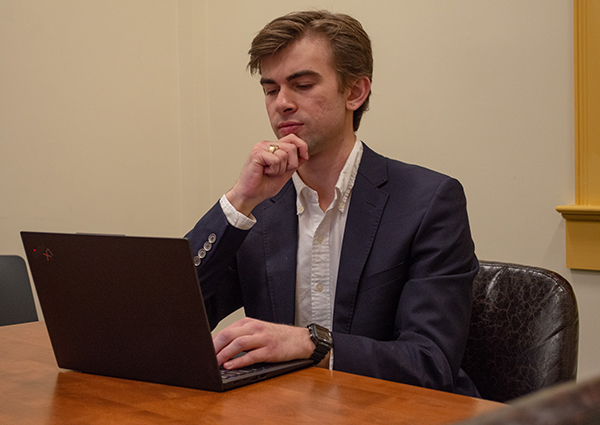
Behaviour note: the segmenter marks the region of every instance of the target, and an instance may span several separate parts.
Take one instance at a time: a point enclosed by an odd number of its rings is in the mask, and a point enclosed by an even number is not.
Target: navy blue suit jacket
[[[460,367],[469,329],[472,298],[472,282],[479,268],[470,232],[463,189],[457,180],[424,168],[385,158],[365,146],[350,202],[340,261],[333,320],[334,369],[347,372],[473,396],[479,395],[476,388]],[[263,202],[254,209],[257,224],[249,231],[239,230],[229,224],[218,202],[187,235],[195,255],[212,233],[217,239],[197,269],[211,326],[216,326],[221,319],[243,305],[247,316],[276,323],[293,324],[295,316],[295,293],[298,222],[296,214],[296,192],[291,179],[276,196]]]

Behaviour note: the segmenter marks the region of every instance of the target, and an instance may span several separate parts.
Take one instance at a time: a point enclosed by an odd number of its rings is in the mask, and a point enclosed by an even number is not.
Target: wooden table
[[[0,327],[0,424],[176,424],[199,423],[238,424],[337,423],[352,424],[379,423],[434,424],[449,423],[503,406],[502,404],[339,372],[316,368],[311,368],[224,393],[217,393],[79,373],[59,369],[56,365],[44,322],[34,323]]]

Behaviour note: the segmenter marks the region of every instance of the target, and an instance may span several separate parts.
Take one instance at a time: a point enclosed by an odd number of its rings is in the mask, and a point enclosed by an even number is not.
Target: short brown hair
[[[371,44],[370,40],[359,21],[345,14],[336,14],[326,11],[307,11],[303,12],[294,12],[275,19],[265,26],[256,36],[252,42],[249,52],[250,57],[248,68],[253,75],[261,70],[261,62],[264,57],[271,56],[306,35],[315,35],[320,36],[329,41],[341,91],[349,88],[356,79],[367,76],[372,82],[373,62]],[[364,103],[354,112],[353,121],[354,131],[358,130],[362,115],[368,108],[370,93]]]

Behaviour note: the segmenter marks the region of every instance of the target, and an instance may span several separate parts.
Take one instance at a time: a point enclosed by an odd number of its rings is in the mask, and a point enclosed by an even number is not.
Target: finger
[[[280,155],[282,161],[280,170],[280,174],[292,173],[299,169],[300,162],[297,151],[294,147],[294,150],[291,155],[283,151]]]
[[[282,138],[277,144],[278,148],[273,152],[268,152],[272,155],[280,158],[282,163],[279,170],[279,174],[281,175],[291,171],[292,172],[298,169],[300,164],[305,161],[299,157],[300,153],[296,143],[284,142]],[[273,144],[268,145],[273,147]]]
[[[308,160],[308,146],[306,142],[294,134],[290,134],[280,139],[276,142],[263,141],[257,145],[257,146],[261,152],[267,152],[272,155],[277,155],[285,151],[289,157],[288,161],[292,162],[290,168],[297,168],[295,158],[302,162]],[[273,147],[276,147],[275,151],[271,151]]]
[[[289,143],[283,143],[280,147],[274,154],[282,159],[282,165],[285,164],[285,167],[281,167],[283,172],[296,171],[299,165],[299,153],[298,149],[295,144]]]
[[[228,326],[216,334],[212,337],[216,352],[218,353],[222,350],[227,346],[231,344],[235,339],[243,335],[247,332],[243,328],[245,324],[243,319],[241,319]]]
[[[273,153],[267,152],[263,158],[265,166],[264,167],[264,174],[270,176],[278,176],[284,174],[286,170],[287,166],[287,154],[284,152],[279,153],[279,150]]]
[[[228,360],[244,351],[248,351],[256,348],[260,346],[260,339],[257,334],[260,323],[254,320],[247,318],[243,318],[222,330],[213,336],[213,343],[219,364],[220,365]]]
[[[217,355],[217,360],[219,365],[229,362],[230,365],[234,365],[234,367],[239,367],[242,365],[252,364],[254,361],[251,360],[254,356],[246,357],[249,355],[247,354],[237,357],[240,353],[247,352],[253,352],[254,349],[260,346],[258,339],[255,335],[244,335],[237,338],[221,350]],[[245,360],[237,360],[243,358]]]
[[[231,358],[223,363],[223,367],[226,369],[236,369],[248,366],[257,363],[265,362],[264,354],[266,350],[262,348],[259,348],[254,350],[248,351],[245,355],[235,358]]]
[[[308,160],[309,156],[308,151],[308,146],[306,142],[294,134],[290,134],[278,140],[278,142],[287,143],[295,146],[298,157],[304,160]]]

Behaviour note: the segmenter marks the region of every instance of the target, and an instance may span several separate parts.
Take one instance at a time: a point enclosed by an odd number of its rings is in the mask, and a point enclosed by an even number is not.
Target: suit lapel
[[[278,323],[294,324],[295,318],[295,298],[296,278],[298,221],[296,215],[296,195],[291,178],[284,188],[273,198],[265,203],[263,211],[264,218],[263,223],[269,223],[269,226],[263,229],[264,237],[265,263],[267,279],[273,312],[273,320]]]
[[[349,334],[351,326],[361,275],[374,242],[384,208],[389,195],[378,187],[387,180],[387,172],[385,159],[365,146],[363,155],[352,193],[342,247],[336,291],[335,301],[333,330]]]
[[[371,150],[365,144],[363,155],[352,193],[341,254],[336,292],[333,330],[347,333],[350,329],[361,275],[372,247],[388,195],[378,187],[387,181],[387,173],[385,159]],[[265,264],[274,321],[280,323],[294,324],[295,318],[296,276],[298,232],[298,223],[296,211],[296,193],[291,179],[276,196],[264,204],[262,211],[264,218],[261,222],[270,224],[263,229],[264,234]]]

